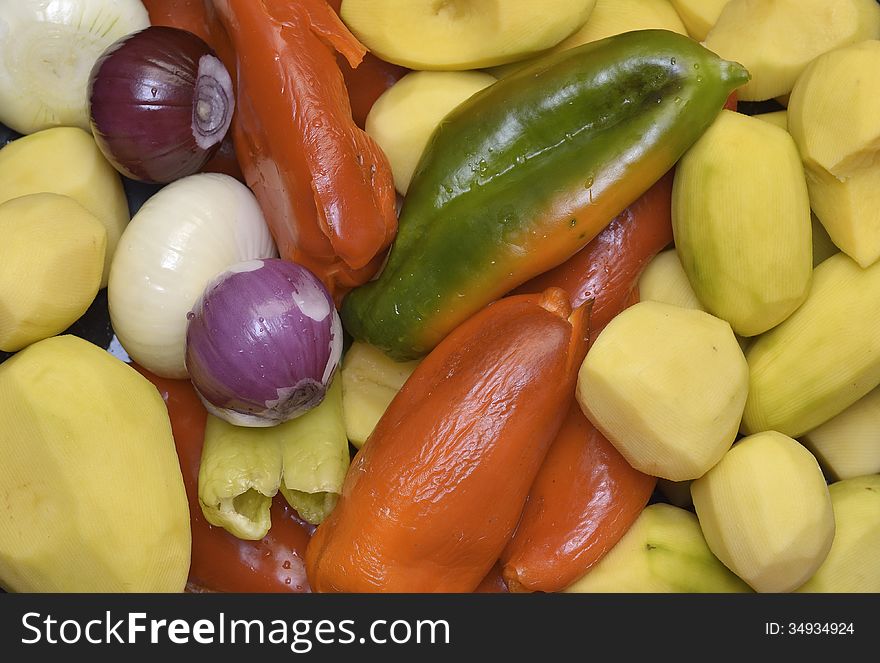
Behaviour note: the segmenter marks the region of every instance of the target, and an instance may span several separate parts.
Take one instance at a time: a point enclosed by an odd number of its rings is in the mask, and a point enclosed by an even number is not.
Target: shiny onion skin
[[[91,128],[97,143],[107,159],[123,174],[133,179],[155,183],[167,183],[199,171],[217,151],[230,126],[235,104],[232,81],[227,69],[204,40],[189,31],[163,26],[152,26],[117,41],[103,53],[91,71],[88,92]]]
[[[513,292],[519,294],[540,292],[549,287],[560,287],[570,294],[570,303],[574,308],[592,299],[590,323],[592,341],[610,320],[624,308],[631,291],[647,263],[673,240],[671,220],[671,198],[673,175],[671,170],[620,214],[585,247],[563,264],[540,275],[518,287]]]
[[[235,425],[258,427],[274,426],[299,416],[320,403],[338,366],[342,351],[342,327],[332,300],[322,283],[304,267],[281,259],[247,261],[233,265],[210,283],[189,314],[186,338],[186,366],[194,386],[209,412]]]
[[[308,578],[314,591],[372,592],[473,592],[488,575],[516,526],[532,482],[572,400],[573,383],[587,342],[587,307],[572,312],[565,292],[552,288],[542,294],[506,298],[489,305],[460,325],[426,357],[401,389],[352,463],[338,505],[312,536],[306,556]]]
[[[575,582],[623,536],[647,504],[657,479],[633,469],[607,439],[597,431],[582,413],[578,404],[573,403],[532,487],[517,530],[501,557],[503,576],[511,592],[537,591],[558,592]]]
[[[233,123],[235,146],[244,176],[260,202],[282,257],[306,266],[322,280],[338,303],[348,290],[369,280],[378,270],[397,229],[396,195],[388,159],[369,136],[354,123],[344,79],[334,55],[338,51],[353,67],[360,63],[366,50],[348,30],[325,0],[261,0],[213,0],[212,4],[235,50],[238,107]]]

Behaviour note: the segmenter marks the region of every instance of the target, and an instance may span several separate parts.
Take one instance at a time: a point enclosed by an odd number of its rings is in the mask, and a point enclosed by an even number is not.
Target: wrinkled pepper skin
[[[749,79],[742,66],[721,59],[689,38],[668,31],[648,30],[629,32],[555,54],[482,90],[447,116],[434,133],[418,165],[401,212],[398,234],[380,278],[348,294],[341,307],[344,325],[354,337],[369,342],[399,360],[424,355],[465,318],[518,285],[570,258],[626,207],[664,174],[716,118],[731,91]]]
[[[574,403],[533,484],[517,530],[501,557],[503,576],[511,592],[557,592],[567,587],[584,575],[592,565],[601,559],[627,531],[646,505],[655,487],[656,478],[634,470],[608,440],[596,430]]]
[[[587,307],[571,312],[565,292],[553,288],[544,293],[505,298],[484,308],[451,333],[418,367],[400,391],[353,462],[339,502],[329,518],[317,528],[306,551],[307,576],[314,591],[371,592],[473,592],[488,575],[513,532],[533,480],[572,400],[573,384],[587,344]]]
[[[235,147],[246,181],[259,201],[282,257],[302,264],[318,276],[338,301],[349,288],[365,282],[376,272],[397,229],[396,197],[390,166],[378,145],[353,122],[347,90],[334,54],[338,51],[355,67],[361,60],[366,50],[348,30],[325,0],[213,0],[213,6],[236,52],[236,112],[232,123]]]
[[[671,170],[620,214],[585,247],[564,263],[528,281],[514,290],[514,294],[537,293],[551,287],[559,287],[569,292],[571,306],[575,308],[591,300],[590,330],[591,343],[612,318],[625,308],[631,292],[643,270],[653,257],[673,241],[671,217],[671,199],[673,174]]]

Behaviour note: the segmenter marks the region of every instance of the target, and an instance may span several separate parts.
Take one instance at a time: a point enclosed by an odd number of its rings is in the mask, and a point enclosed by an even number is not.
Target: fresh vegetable
[[[395,193],[389,163],[374,141],[354,124],[342,75],[333,54],[338,50],[354,67],[364,55],[364,48],[349,32],[324,0],[301,0],[295,4],[280,0],[213,0],[213,4],[233,44],[236,53],[237,109],[233,123],[234,140],[246,181],[259,199],[282,257],[305,266],[322,280],[335,299],[375,275],[397,228]]]
[[[880,7],[875,0],[730,0],[705,38],[706,47],[721,57],[742,63],[750,72],[752,79],[739,90],[740,99],[746,101],[762,101],[790,93],[798,76],[815,57],[833,49],[867,39],[877,39],[880,35]]]
[[[841,251],[833,242],[821,222],[815,214],[811,213],[813,264],[814,268],[819,264],[829,257]],[[808,189],[809,187],[809,177],[808,179]]]
[[[352,32],[373,52],[384,60],[418,70],[458,70],[482,68],[523,59],[551,48],[585,23],[597,0],[546,0],[538,4],[527,0],[463,0],[439,4],[430,0],[342,0],[340,15]]]
[[[21,133],[26,134],[59,125],[89,129],[87,102],[85,92],[91,68],[103,51],[115,40],[149,25],[147,11],[139,0],[3,0],[0,4],[0,87],[0,121]]]
[[[855,477],[834,483],[828,487],[834,514],[835,526],[834,540],[825,560],[812,577],[797,589],[798,592],[863,593],[880,593],[880,565],[876,554],[880,544],[880,475]]]
[[[801,440],[816,457],[828,477],[834,480],[844,480],[864,475],[880,473],[880,446],[877,442],[880,425],[880,388],[875,388],[841,413],[803,435]]]
[[[788,130],[788,115],[787,110],[781,110],[753,115],[754,118],[770,123],[783,129]]]
[[[710,30],[717,21],[723,9],[730,0],[669,0],[687,29],[689,35],[698,41],[704,41]]]
[[[573,34],[557,45],[552,51],[556,52],[630,31],[653,29],[666,30],[684,35],[688,32],[669,0],[596,0],[594,8],[587,21]]]
[[[349,444],[345,434],[341,379],[337,376],[333,380],[323,401],[310,411],[284,425],[288,432],[280,444],[283,466],[282,482],[280,489],[287,502],[309,523],[319,524],[326,518],[336,505],[350,462]]]
[[[190,561],[190,536],[185,492],[173,445],[168,416],[156,390],[134,370],[95,345],[73,336],[65,335],[39,341],[0,365],[0,449],[0,498],[5,506],[0,512],[0,587],[17,592],[175,592],[183,590]]]
[[[0,252],[0,349],[10,352],[62,332],[83,315],[96,296],[100,284],[106,240],[106,229],[96,218],[71,198],[55,194],[43,193],[19,197],[0,204],[0,234],[4,239]]]
[[[186,332],[186,368],[195,387],[209,412],[235,425],[262,427],[275,425],[302,415],[322,401],[340,360],[342,351],[342,327],[332,299],[320,281],[301,265],[278,259],[244,261],[233,265],[210,282],[187,316],[189,322]]]
[[[696,517],[689,511],[667,504],[658,503],[647,506],[633,525],[613,549],[581,578],[565,590],[570,593],[618,593],[622,592],[671,593],[697,593],[750,592],[749,587],[723,565],[712,553],[706,543]]]
[[[49,192],[70,197],[91,213],[104,225],[106,232],[106,247],[100,287],[108,285],[110,265],[120,237],[129,221],[129,212],[120,176],[105,159],[91,136],[80,129],[69,127],[58,127],[38,132],[11,142],[0,150],[0,203],[24,195]]]
[[[187,316],[211,279],[237,262],[274,257],[277,253],[259,206],[252,193],[237,180],[221,174],[199,174],[183,178],[166,186],[148,200],[133,218],[120,241],[120,249],[113,263],[108,291],[110,315],[113,327],[123,347],[138,364],[163,377],[182,378],[188,375],[185,363]]]
[[[880,337],[876,334],[880,324],[880,309],[875,304],[880,294],[880,263],[863,270],[844,253],[829,258],[815,268],[810,292],[804,304],[779,326],[758,337],[746,353],[749,369],[749,391],[741,429],[746,435],[771,429],[796,438],[817,427],[843,411],[880,384]]]
[[[480,308],[520,284],[570,258],[628,205],[664,174],[715,117],[732,89],[747,79],[747,73],[737,64],[722,61],[688,38],[665,31],[632,32],[554,55],[477,93],[448,116],[435,133],[418,166],[401,211],[399,233],[380,277],[348,295],[341,306],[344,325],[355,338],[367,341],[399,359],[418,357],[433,348],[446,334]]]
[[[681,264],[677,251],[673,248],[660,253],[647,265],[638,281],[639,294],[642,301],[653,301],[701,311],[705,310],[694,291]]]
[[[630,303],[632,292],[642,270],[656,253],[672,242],[671,211],[672,172],[665,175],[613,220],[587,245],[563,264],[530,280],[516,289],[515,293],[538,293],[550,287],[561,287],[569,293],[571,306],[576,308],[590,301],[591,343],[608,322]]]
[[[794,141],[784,130],[742,114],[724,110],[676,166],[672,211],[676,250],[695,293],[708,312],[729,322],[736,334],[754,336],[775,326],[787,318],[807,298],[812,270],[812,250],[809,200],[805,178]]]
[[[270,508],[278,490],[303,519],[314,524],[320,523],[334,507],[350,462],[348,442],[345,437],[341,407],[341,389],[335,379],[324,400],[317,406],[296,419],[268,428],[235,426],[209,414],[206,426],[198,479],[199,504],[206,520],[241,539],[258,540],[266,536],[271,527]]]
[[[880,129],[876,120],[880,105],[872,91],[880,82],[880,41],[870,40],[826,53],[813,61],[798,79],[789,104],[789,128],[799,149],[806,171],[811,205],[834,243],[864,268],[880,259],[880,219],[878,215],[880,175]]]
[[[367,443],[355,456],[336,509],[317,529],[307,549],[307,569],[311,585],[316,591],[473,592],[498,558],[517,523],[532,482],[568,408],[577,365],[586,347],[588,326],[584,307],[572,312],[563,290],[551,289],[542,294],[506,298],[488,306],[457,328],[418,367],[392,402]]]
[[[167,183],[198,172],[218,149],[232,121],[234,106],[233,86],[228,71],[207,43],[193,33],[170,27],[152,26],[114,42],[95,63],[89,79],[88,89],[91,130],[104,156],[123,174],[133,179],[157,183]]]
[[[264,539],[271,526],[270,505],[280,486],[282,466],[277,427],[270,430],[268,434],[265,430],[232,425],[224,420],[209,414],[206,422],[198,484],[199,503],[205,519],[211,524],[225,529],[238,538],[252,540]]]
[[[835,528],[831,499],[822,473],[815,458],[795,440],[772,430],[739,440],[717,465],[692,483],[691,489],[695,510],[710,549],[721,561],[758,592],[787,592],[795,589],[808,580],[823,562],[831,546]]]
[[[405,196],[415,168],[432,133],[449,112],[474,94],[495,82],[495,78],[485,73],[473,71],[456,72],[436,71],[419,71],[407,74],[384,93],[375,103],[366,119],[366,132],[373,137],[389,159],[397,191]]]
[[[720,460],[735,439],[746,399],[748,383],[748,367],[728,323],[706,313],[655,302],[639,302],[615,317],[601,333],[583,363],[578,376],[577,399],[588,418],[614,445],[634,468],[650,475],[677,481],[698,478]]]
[[[616,545],[647,504],[657,479],[634,470],[607,439],[592,426],[574,402],[559,433],[551,446],[531,489],[516,532],[501,556],[504,578],[511,591],[559,591],[572,584]]]
[[[200,463],[207,413],[189,381],[162,378],[135,364],[136,368],[156,386],[167,406],[189,505],[192,536],[192,558],[188,587],[193,591],[246,592],[304,592],[309,590],[303,562],[305,548],[312,529],[294,513],[279,494],[274,498],[270,512],[272,527],[266,537],[259,541],[248,541],[237,538],[221,528],[211,526],[204,518],[198,500],[198,483]]]
[[[341,367],[341,382],[345,428],[348,440],[358,449],[362,447],[397,393],[418,365],[418,361],[399,362],[391,359],[377,349],[363,342],[355,341],[343,357]]]

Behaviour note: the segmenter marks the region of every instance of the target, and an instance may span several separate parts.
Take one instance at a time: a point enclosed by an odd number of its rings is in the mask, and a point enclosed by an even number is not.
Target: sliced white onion
[[[220,174],[196,174],[173,182],[151,197],[133,218],[121,237],[110,271],[108,293],[111,322],[121,344],[135,362],[163,378],[187,378],[185,358],[187,315],[210,281],[233,264],[249,260],[277,257],[277,251],[257,201],[248,188],[234,178]]]

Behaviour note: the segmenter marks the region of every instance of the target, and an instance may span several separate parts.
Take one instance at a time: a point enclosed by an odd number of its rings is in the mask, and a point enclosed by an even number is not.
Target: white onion
[[[121,237],[111,268],[108,289],[111,323],[123,347],[136,363],[162,377],[187,378],[185,361],[187,315],[212,279],[238,261],[277,257],[277,251],[257,201],[248,188],[232,177],[214,173],[192,175],[169,184],[149,199],[133,218]]]

